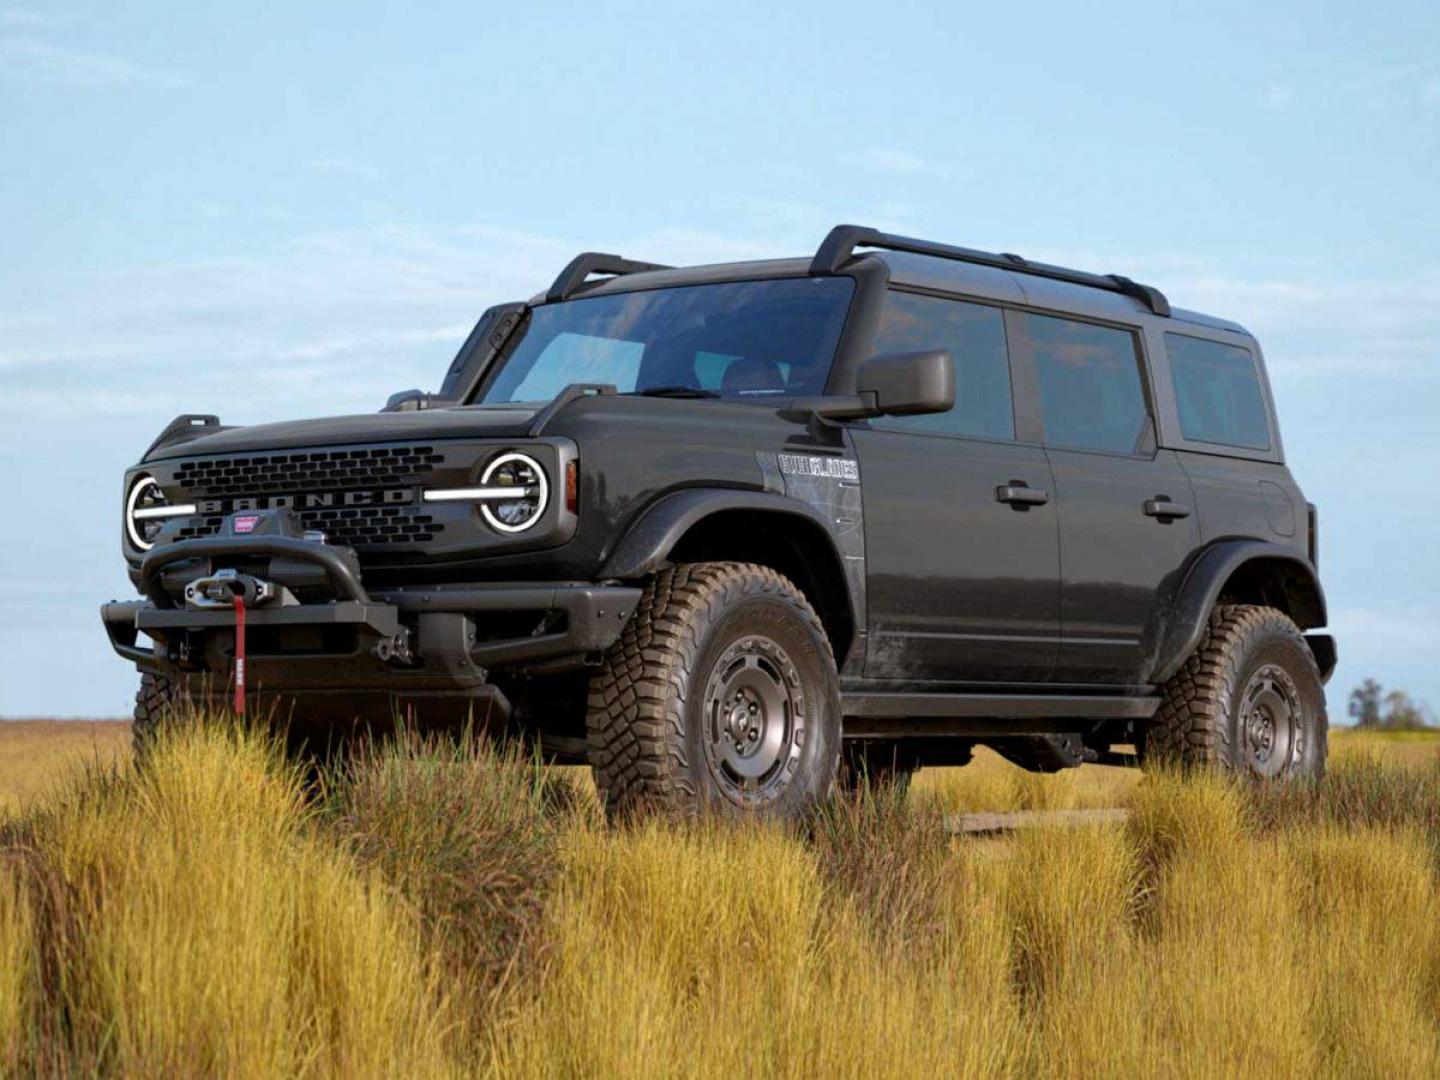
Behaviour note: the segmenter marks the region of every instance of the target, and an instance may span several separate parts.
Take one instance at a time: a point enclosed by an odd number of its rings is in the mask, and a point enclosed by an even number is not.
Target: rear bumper
[[[1327,683],[1334,671],[1339,656],[1334,637],[1328,634],[1309,633],[1304,636],[1315,660],[1323,683]]]

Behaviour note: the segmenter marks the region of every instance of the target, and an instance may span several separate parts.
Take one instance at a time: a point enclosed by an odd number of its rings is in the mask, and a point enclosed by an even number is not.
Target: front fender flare
[[[601,580],[635,580],[656,572],[666,565],[669,553],[692,526],[716,512],[735,510],[749,510],[791,515],[818,526],[829,542],[838,562],[840,557],[828,522],[810,505],[776,493],[733,489],[698,488],[676,491],[661,497],[645,508],[627,529],[602,568]]]
[[[1229,540],[1219,542],[1208,548],[1195,560],[1180,587],[1148,681],[1163,684],[1177,672],[1201,641],[1211,613],[1225,585],[1242,566],[1253,561],[1279,562],[1304,580],[1306,587],[1313,589],[1318,612],[1306,622],[1314,626],[1324,626],[1326,621],[1325,597],[1313,563],[1293,549],[1258,540]]]

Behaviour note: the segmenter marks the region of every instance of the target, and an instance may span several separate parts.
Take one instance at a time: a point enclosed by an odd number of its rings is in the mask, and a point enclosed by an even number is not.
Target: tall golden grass
[[[1211,776],[1158,775],[1102,781],[1132,811],[1128,822],[981,839],[950,835],[942,814],[973,805],[985,784],[1008,800],[992,809],[1093,803],[1080,778],[1053,785],[992,775],[928,780],[904,802],[884,793],[835,802],[800,829],[703,821],[608,828],[580,786],[513,753],[403,739],[341,766],[312,791],[264,738],[215,725],[168,738],[142,775],[93,769],[0,830],[0,1064],[11,1073],[298,1075],[775,1076],[1440,1076],[1440,764],[1393,764],[1373,745],[1341,753],[1324,788],[1248,791]]]

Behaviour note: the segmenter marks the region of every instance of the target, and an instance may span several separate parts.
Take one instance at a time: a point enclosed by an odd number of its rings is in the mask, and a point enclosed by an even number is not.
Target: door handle
[[[1022,482],[1013,482],[998,486],[995,490],[997,502],[1008,504],[1017,509],[1023,509],[1048,503],[1050,495],[1044,490],[1031,488]]]
[[[1146,500],[1143,504],[1143,513],[1147,516],[1159,519],[1177,519],[1189,517],[1192,509],[1187,505],[1175,502],[1164,496],[1158,496],[1154,499]]]

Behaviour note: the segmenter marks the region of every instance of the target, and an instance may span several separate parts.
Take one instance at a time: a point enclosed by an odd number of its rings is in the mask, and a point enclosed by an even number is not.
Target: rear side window
[[[1119,453],[1135,453],[1147,428],[1149,416],[1142,384],[1135,335],[1128,331],[1049,316],[1025,314],[1023,318],[1036,363],[1040,387],[1046,443],[1053,446]]]
[[[1271,446],[1268,419],[1254,359],[1248,349],[1174,333],[1165,333],[1165,344],[1183,437],[1188,440],[1255,450],[1268,450]]]
[[[990,306],[902,292],[888,293],[876,333],[875,355],[945,348],[953,356],[956,379],[956,404],[949,412],[913,416],[872,418],[872,426],[888,429],[929,432],[1007,440],[1014,439],[1014,419],[1003,311]]]

